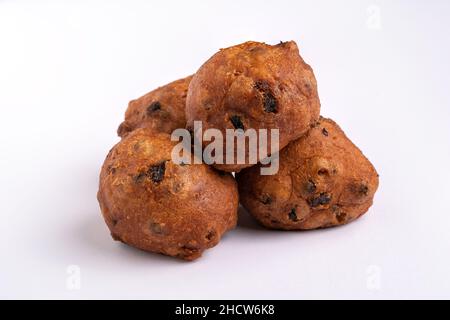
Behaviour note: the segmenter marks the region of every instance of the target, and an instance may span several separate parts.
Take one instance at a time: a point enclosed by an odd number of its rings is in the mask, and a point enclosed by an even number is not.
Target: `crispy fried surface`
[[[331,120],[321,118],[306,135],[288,145],[280,154],[280,169],[277,175],[269,176],[260,176],[259,166],[246,169],[237,175],[241,203],[264,226],[277,229],[311,229],[327,227],[345,224],[357,218],[366,212],[372,204],[373,198],[378,186],[378,175],[372,164],[362,153],[345,135],[338,125]]]
[[[203,129],[214,128],[220,129],[224,133],[226,129],[280,129],[280,150],[290,142],[302,136],[319,117],[320,109],[316,80],[310,66],[305,63],[299,54],[298,48],[295,42],[291,41],[272,46],[256,42],[248,42],[221,50],[209,59],[198,71],[194,76],[190,84],[186,104],[186,113],[187,127],[192,129],[194,120],[202,121]],[[231,164],[229,165],[214,165],[224,171],[238,171],[250,165]]]
[[[161,132],[171,134],[174,129],[181,128],[185,128],[186,123],[185,112],[186,98],[189,84],[193,76],[188,77],[177,80],[154,90],[135,100],[130,101],[128,108],[125,114],[125,121],[121,123],[117,131],[119,136],[123,137],[132,131],[138,128],[149,128],[156,132]]]
[[[171,160],[171,153],[174,143],[167,134],[154,134],[151,128],[140,128],[130,133],[110,151],[101,170],[98,197],[103,216],[114,239],[141,249],[190,260],[200,257],[205,249],[215,246],[226,231],[235,227],[237,219],[238,197],[237,185],[230,173],[223,174],[205,165],[176,165]]]

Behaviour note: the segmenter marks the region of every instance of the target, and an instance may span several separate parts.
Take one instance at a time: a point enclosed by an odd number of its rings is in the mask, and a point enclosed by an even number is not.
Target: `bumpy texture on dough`
[[[114,239],[141,249],[190,260],[200,257],[205,249],[215,246],[226,231],[235,227],[237,219],[238,197],[237,184],[231,174],[221,173],[206,165],[176,165],[171,160],[171,153],[174,143],[167,134],[156,134],[147,128],[141,128],[130,133],[109,152],[101,171],[98,198],[103,215]]]
[[[288,145],[280,154],[280,169],[277,175],[261,177],[258,166],[244,170],[237,175],[241,203],[260,223],[269,228],[290,230],[301,229],[311,229],[327,227],[345,224],[357,218],[366,212],[372,204],[374,195],[378,187],[378,175],[374,167],[362,153],[345,135],[338,125],[332,120],[321,118],[306,135]]]
[[[198,71],[194,76],[190,84],[186,104],[186,113],[187,127],[192,129],[194,120],[202,121],[203,129],[214,128],[221,130],[223,134],[226,129],[270,129],[274,128],[280,130],[280,149],[301,136],[308,130],[311,124],[318,120],[320,109],[320,102],[318,97],[316,80],[310,66],[306,64],[300,56],[298,48],[294,41],[280,43],[273,46],[256,42],[248,42],[221,50],[209,59]],[[225,171],[237,171],[252,165],[244,164],[216,165],[215,167]]]
[[[130,101],[129,105],[125,114],[125,121],[121,123],[117,131],[119,136],[123,137],[132,131],[138,128],[149,128],[156,132],[162,132],[170,134],[177,128],[185,128],[186,122],[185,114],[186,98],[189,84],[193,76],[177,80],[154,90],[135,100]]]

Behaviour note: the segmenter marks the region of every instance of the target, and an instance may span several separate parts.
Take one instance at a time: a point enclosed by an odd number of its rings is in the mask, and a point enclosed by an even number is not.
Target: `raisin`
[[[207,100],[203,100],[202,105],[205,110],[212,110],[210,109],[214,108],[214,104],[215,105],[213,100],[211,99],[205,99]]]
[[[325,127],[324,129],[323,127],[322,132],[322,133],[324,136],[328,136],[328,132]]]
[[[114,218],[111,220],[113,226],[116,226],[118,222],[118,220]]]
[[[318,175],[324,176],[322,175],[328,175],[329,173],[329,171],[325,168],[320,168],[318,171]]]
[[[362,184],[352,184],[350,187],[351,192],[352,192],[358,196],[363,197],[367,196],[369,192],[369,187],[364,183],[360,183]]]
[[[306,183],[306,184],[305,188],[308,193],[313,193],[315,192],[317,188],[315,183],[313,182],[315,181],[309,180]]]
[[[125,136],[125,135],[133,130],[132,126],[127,121],[123,121],[119,126],[117,130],[117,133],[120,137]]]
[[[242,122],[240,117],[236,115],[234,115],[230,117],[230,121],[231,121],[235,129],[239,129],[244,130],[244,126]]]
[[[295,208],[292,208],[288,215],[290,220],[294,221],[298,221],[296,210]]]
[[[156,102],[152,102],[147,108],[147,114],[150,115],[154,112],[160,110],[161,110],[161,103],[157,101]]]
[[[262,94],[264,111],[270,113],[277,113],[278,105],[277,99],[275,97],[271,89],[269,84],[265,81],[261,80],[255,82],[255,88]]]
[[[147,175],[154,183],[158,183],[162,181],[164,177],[165,171],[165,161],[157,165],[152,166],[148,169],[147,174]]]
[[[329,194],[325,193],[320,193],[320,195],[316,197],[310,198],[308,201],[310,207],[316,207],[330,203],[331,199],[331,197]]]
[[[144,172],[140,172],[139,174],[134,177],[134,181],[137,183],[140,183],[144,181],[144,180],[147,176],[148,175]]]
[[[261,203],[263,203],[265,205],[271,204],[272,202],[272,197],[271,199],[270,195],[265,194],[261,197],[261,201],[260,199]]]

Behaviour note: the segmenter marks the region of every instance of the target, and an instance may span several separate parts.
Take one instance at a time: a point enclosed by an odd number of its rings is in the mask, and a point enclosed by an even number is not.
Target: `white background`
[[[450,2],[446,1],[164,1],[96,1],[55,3],[43,1],[0,1],[0,163],[1,169],[0,192],[0,298],[233,298],[237,299],[282,298],[450,298],[450,43]],[[112,241],[100,213],[96,198],[99,170],[107,152],[118,140],[115,132],[129,101],[160,85],[192,73],[218,49],[249,40],[273,43],[291,39],[298,43],[303,57],[314,69],[318,81],[323,115],[335,119],[374,164],[380,175],[380,187],[374,205],[366,216],[346,227],[308,232],[280,232],[263,230],[242,211],[239,226],[200,259],[191,263],[140,251]],[[72,270],[80,270],[80,290],[67,285]]]

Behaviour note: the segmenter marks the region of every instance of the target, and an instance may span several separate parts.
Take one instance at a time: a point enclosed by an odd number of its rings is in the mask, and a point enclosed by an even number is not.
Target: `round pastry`
[[[177,80],[154,90],[135,100],[130,101],[125,114],[125,121],[121,123],[117,131],[119,136],[123,137],[132,131],[138,128],[149,128],[157,132],[162,132],[170,134],[177,128],[185,128],[186,123],[185,114],[186,98],[189,84],[193,76],[190,76],[185,78]]]
[[[374,195],[378,186],[378,175],[374,167],[362,153],[346,136],[337,124],[329,119],[321,118],[308,132],[305,136],[291,143],[280,152],[279,172],[275,175],[260,176],[259,166],[246,169],[237,175],[241,203],[261,224],[269,228],[290,230],[322,228],[345,224],[356,219],[367,211],[372,204]]]
[[[235,227],[237,219],[238,199],[237,185],[231,174],[218,172],[213,168],[203,164],[175,164],[171,159],[171,154],[174,143],[167,134],[155,133],[150,128],[139,128],[130,133],[109,152],[101,170],[98,197],[102,213],[114,239],[144,250],[191,260],[200,257],[203,251],[216,245],[225,232]]]
[[[204,63],[194,76],[189,86],[186,104],[186,114],[187,128],[194,129],[194,121],[201,121],[203,130],[212,128],[218,129],[225,135],[226,129],[279,129],[279,148],[272,149],[273,153],[280,150],[290,142],[302,136],[309,128],[311,124],[318,120],[320,111],[320,103],[317,91],[316,79],[310,66],[303,61],[295,41],[281,43],[273,46],[257,42],[246,42],[242,44],[221,50]],[[237,171],[252,165],[248,163],[242,164],[236,162],[229,164],[214,164],[215,167],[228,172]],[[245,151],[248,158],[248,146]],[[225,154],[225,140],[223,148]],[[237,150],[230,150],[236,154]]]

